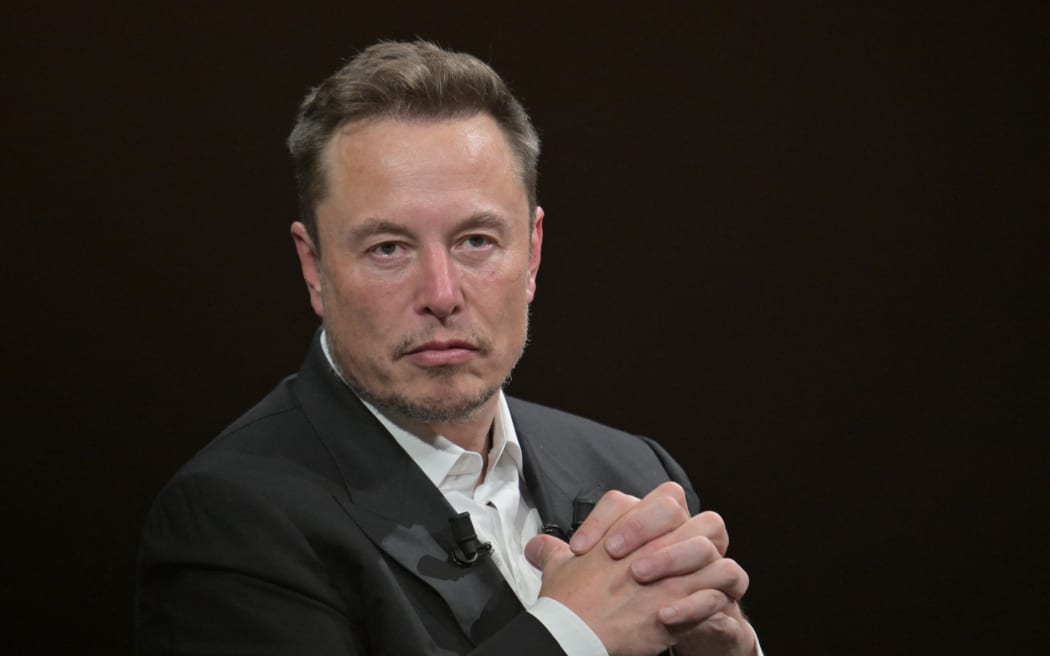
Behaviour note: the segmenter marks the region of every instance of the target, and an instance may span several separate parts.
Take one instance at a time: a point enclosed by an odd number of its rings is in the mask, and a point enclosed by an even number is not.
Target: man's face
[[[538,210],[531,234],[528,201],[509,146],[495,121],[484,114],[470,118],[426,121],[375,120],[349,124],[335,135],[326,150],[328,196],[316,207],[321,254],[320,258],[301,223],[292,228],[314,310],[323,318],[329,346],[342,374],[365,399],[429,424],[464,420],[482,408],[494,407],[495,395],[523,351],[527,330],[527,308],[534,294],[542,240],[542,210]]]

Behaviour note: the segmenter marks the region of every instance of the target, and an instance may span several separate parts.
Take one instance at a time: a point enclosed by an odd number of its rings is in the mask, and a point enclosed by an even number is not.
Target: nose
[[[436,246],[427,250],[422,259],[421,276],[418,308],[421,313],[430,314],[443,321],[461,311],[463,302],[458,271],[450,253],[443,247]]]

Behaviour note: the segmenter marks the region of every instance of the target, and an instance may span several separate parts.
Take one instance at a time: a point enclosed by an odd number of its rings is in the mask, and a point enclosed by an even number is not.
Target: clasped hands
[[[751,655],[756,651],[755,638],[738,605],[748,586],[748,575],[734,560],[725,557],[729,537],[723,520],[714,512],[705,512],[691,518],[681,486],[671,482],[661,485],[641,500],[619,492],[607,492],[574,534],[569,545],[549,535],[538,535],[525,546],[526,559],[542,572],[541,596],[552,598],[569,608],[597,634],[611,656],[653,656],[673,645],[677,656]]]

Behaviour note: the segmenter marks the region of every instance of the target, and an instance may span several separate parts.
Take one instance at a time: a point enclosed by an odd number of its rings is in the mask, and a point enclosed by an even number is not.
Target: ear
[[[292,224],[291,233],[300,262],[302,274],[308,290],[311,305],[318,317],[323,317],[323,303],[321,291],[321,283],[320,258],[316,248],[304,224],[297,221]]]
[[[532,228],[530,240],[529,259],[529,275],[527,293],[527,302],[531,303],[535,295],[536,287],[536,280],[541,258],[541,251],[543,235],[543,222],[544,212],[542,208],[537,206],[535,214],[535,219]]]

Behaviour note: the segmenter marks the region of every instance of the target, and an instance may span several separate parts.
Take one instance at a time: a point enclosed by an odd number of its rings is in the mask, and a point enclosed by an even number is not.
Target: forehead
[[[325,153],[325,164],[332,182],[338,183],[340,177],[373,176],[387,174],[403,175],[448,174],[475,175],[486,172],[519,174],[511,147],[496,121],[485,113],[468,117],[447,119],[371,119],[350,123],[340,128],[329,141]]]

